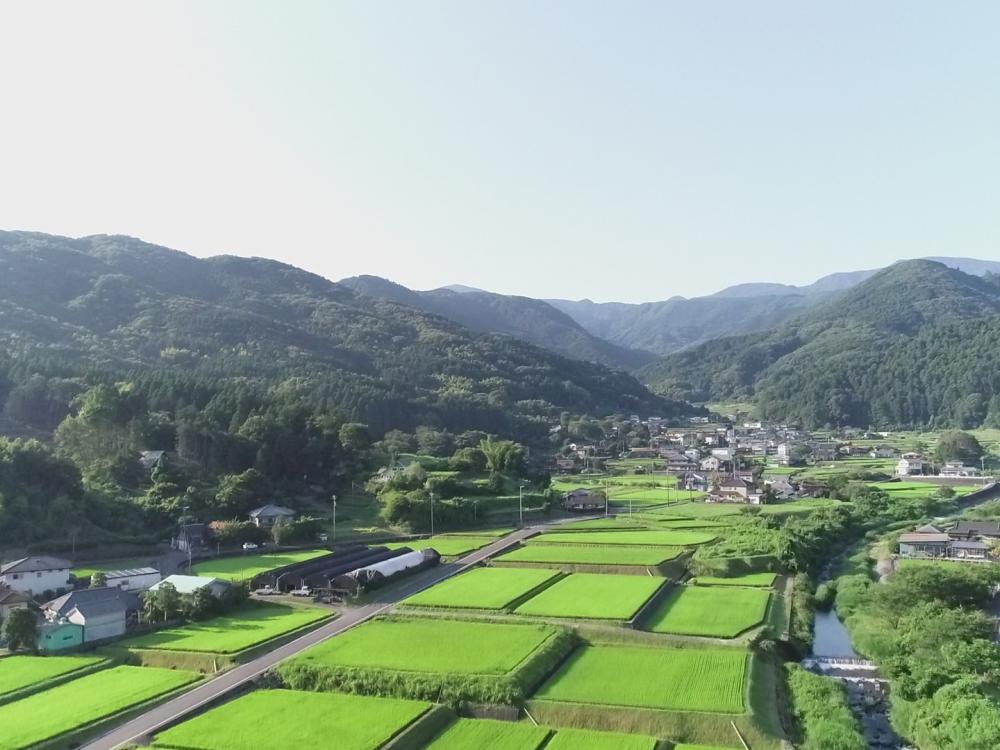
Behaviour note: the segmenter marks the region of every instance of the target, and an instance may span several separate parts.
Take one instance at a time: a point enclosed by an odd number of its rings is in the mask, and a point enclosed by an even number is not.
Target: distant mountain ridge
[[[844,424],[903,427],[1000,425],[1000,381],[996,376],[995,352],[1000,348],[1000,277],[990,273],[991,264],[974,266],[987,272],[987,276],[971,275],[933,260],[900,261],[841,293],[811,305],[771,330],[713,340],[667,357],[641,370],[640,377],[657,392],[698,401],[739,398],[755,400],[765,416],[816,426]]]

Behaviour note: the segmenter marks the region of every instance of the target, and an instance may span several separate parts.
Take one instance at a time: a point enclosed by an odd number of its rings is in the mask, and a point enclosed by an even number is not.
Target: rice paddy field
[[[665,516],[687,518],[714,518],[743,515],[743,505],[719,504],[686,502],[669,505],[659,508],[644,511],[644,515],[655,517]]]
[[[744,686],[749,658],[745,651],[734,649],[687,649],[589,645],[578,650],[534,696],[539,699],[577,703],[684,711],[742,714],[746,709],[744,702]]]
[[[691,583],[702,586],[728,586],[749,587],[770,588],[773,584],[778,575],[774,573],[754,573],[739,576],[729,577],[709,577],[703,576],[692,579]]]
[[[305,561],[330,553],[330,549],[314,549],[310,550],[276,553],[267,553],[221,558],[198,563],[193,566],[194,574],[230,581],[246,581],[276,568]]]
[[[770,595],[768,591],[750,588],[698,586],[680,586],[650,614],[646,629],[659,633],[725,638],[732,638],[762,622],[765,616]]]
[[[154,747],[176,750],[287,750],[291,748],[335,747],[339,750],[371,750],[382,746],[429,709],[431,704],[418,701],[328,693],[318,693],[282,690],[259,690],[229,702],[163,732],[154,740]]]
[[[497,558],[501,562],[529,562],[533,563],[654,566],[676,558],[684,551],[682,547],[633,547],[622,545],[609,545],[605,546],[591,545],[559,544],[554,545],[533,543],[529,543]]]
[[[710,542],[716,538],[716,534],[708,532],[677,530],[636,530],[634,531],[589,531],[569,533],[544,533],[532,543],[539,544],[565,544],[634,545],[672,547],[696,546]]]
[[[460,718],[452,723],[427,746],[427,750],[536,750],[542,746],[551,734],[551,730],[525,722],[516,723],[504,721],[465,719]]]
[[[516,614],[547,617],[593,619],[630,620],[652,595],[665,583],[665,579],[645,576],[613,575],[585,573],[574,573],[558,581],[515,609]]]
[[[305,651],[292,661],[309,664],[347,666],[418,672],[501,675],[510,672],[555,634],[555,629],[547,626],[518,623],[489,623],[429,618],[388,618],[370,621]]]
[[[626,734],[570,728],[571,729],[559,729],[555,735],[545,747],[546,750],[656,750],[657,740],[651,737],[633,734]]]
[[[257,602],[242,608],[229,615],[158,631],[124,641],[120,645],[130,648],[233,654],[288,633],[331,618],[332,612],[323,608]]]
[[[190,672],[145,667],[119,666],[87,675],[37,694],[0,706],[0,750],[24,750],[64,734],[91,727],[102,720],[135,706],[165,695],[196,681],[201,676]]]
[[[499,610],[504,608],[560,575],[558,570],[534,568],[507,568],[479,567],[445,581],[406,599],[405,604],[428,607],[465,608]]]
[[[0,660],[0,697],[58,678],[65,677],[79,671],[91,668],[105,661],[104,657],[88,656],[41,656],[13,655]]]
[[[497,537],[487,536],[457,535],[440,535],[425,539],[390,543],[383,545],[391,549],[395,549],[406,546],[415,549],[434,548],[442,557],[458,557],[468,554],[497,541]]]

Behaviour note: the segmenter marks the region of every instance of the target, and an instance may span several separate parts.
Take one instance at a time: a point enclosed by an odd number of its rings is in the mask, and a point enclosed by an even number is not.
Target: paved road
[[[111,750],[125,744],[145,741],[152,735],[197,710],[225,696],[271,669],[278,663],[295,655],[301,651],[337,635],[392,608],[401,600],[479,563],[528,537],[539,532],[542,527],[529,527],[514,532],[479,550],[455,562],[439,566],[414,577],[406,586],[396,587],[381,600],[356,608],[345,610],[339,618],[252,661],[225,672],[203,684],[148,711],[82,746],[79,750]]]

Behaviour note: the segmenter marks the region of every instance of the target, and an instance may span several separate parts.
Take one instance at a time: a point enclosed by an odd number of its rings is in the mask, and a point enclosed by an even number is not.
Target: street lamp
[[[521,484],[519,487],[519,525],[523,527],[524,524],[523,519],[523,490],[525,485]]]

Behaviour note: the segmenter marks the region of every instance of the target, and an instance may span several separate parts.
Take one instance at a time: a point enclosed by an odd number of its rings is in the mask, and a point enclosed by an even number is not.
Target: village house
[[[683,489],[693,491],[699,491],[703,492],[708,490],[708,478],[703,474],[689,471],[684,474],[679,483]]]
[[[27,609],[32,599],[25,593],[4,586],[0,586],[0,623],[8,616],[10,612],[16,609]]]
[[[51,623],[68,622],[82,627],[83,643],[107,640],[123,636],[126,632],[129,619],[139,610],[139,598],[134,594],[128,593],[116,588],[103,587],[75,590],[44,604],[42,609],[45,619]]]
[[[960,461],[949,461],[939,470],[939,475],[945,477],[975,477],[979,476],[979,470],[974,467],[966,466]]]
[[[109,587],[118,588],[124,591],[145,591],[161,580],[162,576],[157,569],[150,567],[128,569],[106,572],[105,577],[105,585]]]
[[[84,645],[84,629],[82,625],[72,623],[65,619],[60,619],[54,622],[43,621],[39,625],[36,647],[43,653],[57,653],[80,648]]]
[[[578,461],[575,457],[569,456],[571,457],[557,457],[555,460],[555,467],[558,472],[563,474],[574,473],[578,470]]]
[[[780,477],[764,480],[765,487],[769,489],[775,498],[783,500],[791,498],[796,495],[795,487],[789,482],[787,478]]]
[[[945,533],[933,525],[925,525],[912,532],[901,534],[899,541],[899,555],[904,558],[937,557],[962,560],[988,560],[991,546],[983,539],[993,539],[1000,538],[1000,526],[995,522],[962,521],[954,528]]]
[[[721,479],[718,486],[719,494],[733,496],[737,496],[746,502],[754,489],[753,482],[744,478],[738,477],[727,477]]]
[[[24,593],[37,596],[45,592],[61,592],[71,587],[70,576],[71,562],[65,559],[47,556],[30,556],[0,565],[0,585]]]
[[[702,471],[711,472],[719,471],[722,465],[722,464],[718,458],[714,456],[709,456],[699,461],[699,467]]]
[[[649,447],[638,447],[634,448],[631,448],[624,457],[631,459],[654,459],[658,454],[656,449]]]
[[[251,521],[257,526],[263,528],[271,528],[280,521],[291,521],[295,516],[295,511],[286,507],[273,504],[267,504],[253,510],[248,514]]]
[[[815,441],[811,446],[813,459],[816,461],[833,461],[839,457],[838,443],[834,441]]]
[[[896,476],[902,477],[920,475],[924,474],[924,462],[923,458],[920,454],[913,452],[903,453],[898,462],[895,471]]]
[[[917,557],[948,557],[948,549],[951,539],[948,534],[931,525],[926,525],[916,529],[915,531],[902,534],[899,539],[899,556],[908,558]]]
[[[207,587],[209,592],[216,598],[221,598],[230,587],[229,583],[220,579],[212,577],[175,574],[167,577],[150,587],[149,592],[155,592],[168,583],[176,589],[180,595],[192,595],[201,589]]]
[[[606,506],[606,500],[603,494],[586,488],[579,488],[566,493],[563,497],[562,505],[565,510],[576,512],[595,510],[604,510]]]
[[[1000,540],[1000,522],[994,521],[978,521],[960,520],[954,528],[948,530],[949,537],[955,540],[962,540],[966,541],[975,540]]]
[[[777,445],[776,452],[777,463],[782,466],[788,466],[793,463],[797,444],[786,442],[782,442]]]
[[[208,528],[206,524],[202,523],[184,523],[180,525],[177,534],[171,538],[171,548],[185,552],[190,552],[205,547],[208,536]]]
[[[882,444],[877,446],[869,451],[869,456],[874,459],[881,459],[894,458],[898,455],[896,449],[889,445]]]

